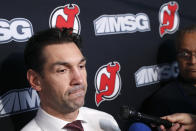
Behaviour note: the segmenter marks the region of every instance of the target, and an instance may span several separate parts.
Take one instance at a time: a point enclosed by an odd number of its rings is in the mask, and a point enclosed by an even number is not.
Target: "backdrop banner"
[[[36,32],[49,28],[56,27],[72,27],[75,33],[79,33],[82,37],[84,55],[87,59],[88,88],[85,106],[104,111],[114,116],[122,130],[124,130],[131,125],[123,121],[119,117],[119,111],[121,106],[126,105],[139,110],[143,101],[158,90],[162,81],[166,82],[178,76],[178,66],[175,59],[174,39],[177,31],[186,26],[194,24],[196,20],[196,15],[195,0],[184,1],[180,0],[173,1],[151,0],[87,0],[83,1],[79,0],[23,0],[17,1],[2,0],[0,7],[0,86],[0,130],[11,131],[19,130],[34,117],[39,106],[40,100],[36,91],[31,88],[26,79],[26,73],[24,65],[23,54],[24,47],[29,38]]]

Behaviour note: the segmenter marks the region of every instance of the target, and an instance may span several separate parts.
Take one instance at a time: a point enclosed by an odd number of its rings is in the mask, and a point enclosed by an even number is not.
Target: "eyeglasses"
[[[178,57],[183,59],[186,60],[191,60],[191,59],[193,55],[196,59],[196,52],[186,51],[179,51],[177,54]]]

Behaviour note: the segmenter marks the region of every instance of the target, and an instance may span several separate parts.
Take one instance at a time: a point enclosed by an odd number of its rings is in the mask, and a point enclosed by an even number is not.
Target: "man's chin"
[[[71,104],[71,107],[73,111],[78,109],[84,105],[84,100],[79,100],[81,101],[76,101]]]

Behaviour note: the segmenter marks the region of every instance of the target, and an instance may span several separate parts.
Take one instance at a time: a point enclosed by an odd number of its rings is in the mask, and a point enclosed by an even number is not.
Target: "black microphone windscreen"
[[[120,113],[119,113],[121,118],[124,119],[129,119],[129,113],[130,115],[129,107],[127,106],[123,106],[121,107],[120,108]]]

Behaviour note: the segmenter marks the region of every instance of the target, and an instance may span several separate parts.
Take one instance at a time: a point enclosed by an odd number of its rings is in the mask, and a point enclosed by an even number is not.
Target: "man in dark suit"
[[[144,102],[140,111],[148,114],[161,117],[167,115],[175,113],[189,113],[196,114],[196,27],[195,25],[183,29],[178,32],[176,40],[177,60],[179,65],[179,69],[180,73],[178,78],[175,80],[162,87],[161,86],[157,92],[156,92],[146,100]]]

